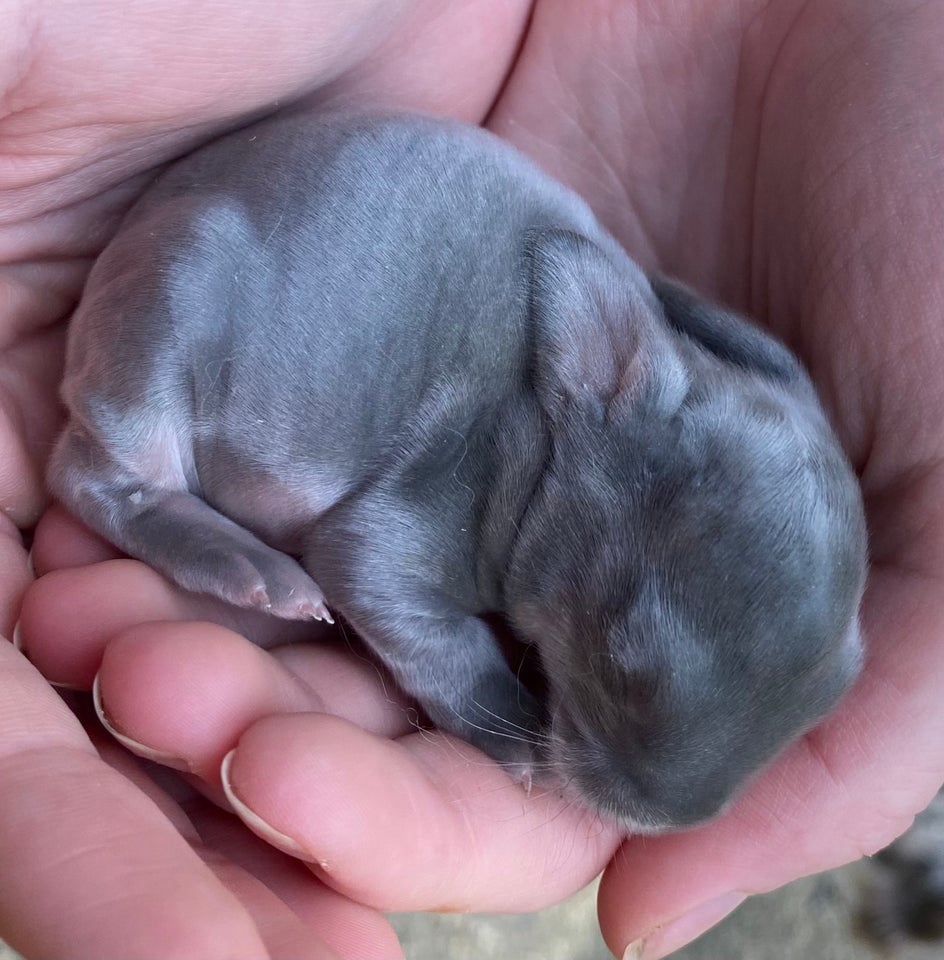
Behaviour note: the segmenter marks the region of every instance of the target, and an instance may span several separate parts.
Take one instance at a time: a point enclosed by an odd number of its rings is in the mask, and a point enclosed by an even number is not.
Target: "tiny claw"
[[[335,622],[333,618],[324,603],[319,603],[313,615],[314,619],[326,622],[333,625]]]
[[[249,598],[251,606],[261,609],[271,609],[271,602],[267,592],[264,586],[260,586],[253,590]]]
[[[527,797],[531,796],[533,785],[533,770],[531,762],[520,762],[506,763],[502,764],[502,765],[515,784],[520,785],[524,790]]]
[[[530,798],[532,792],[533,780],[531,769],[527,769],[524,773],[522,779],[522,785],[524,788],[526,796]]]

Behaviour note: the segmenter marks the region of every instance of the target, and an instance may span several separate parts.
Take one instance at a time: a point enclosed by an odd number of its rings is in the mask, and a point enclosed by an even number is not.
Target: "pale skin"
[[[941,311],[944,304],[944,62],[944,9],[933,0],[706,1],[686,3],[541,0],[528,27],[529,3],[504,0],[282,4],[275,19],[269,3],[128,5],[112,0],[8,4],[0,13],[0,498],[6,517],[0,551],[0,629],[9,636],[30,577],[19,529],[35,526],[34,564],[41,578],[26,596],[19,633],[32,663],[0,644],[0,862],[18,865],[0,874],[0,933],[26,955],[152,956],[252,957],[392,957],[398,948],[380,909],[523,910],[557,900],[605,869],[598,910],[604,935],[617,956],[642,938],[646,957],[660,957],[713,922],[738,899],[874,851],[904,830],[944,777],[944,645],[944,467]],[[582,193],[637,260],[677,274],[763,320],[803,357],[862,481],[869,513],[872,571],[862,617],[870,655],[862,682],[827,724],[795,745],[721,821],[687,834],[622,843],[615,831],[544,794],[526,794],[485,758],[456,741],[414,731],[409,711],[368,664],[334,648],[295,644],[263,654],[240,634],[289,630],[244,620],[215,603],[178,593],[142,565],[123,559],[44,502],[40,469],[59,419],[55,401],[64,326],[89,264],[153,169],[242,115],[307,93],[430,110],[489,125]],[[68,710],[39,673],[87,689],[95,678],[111,724],[143,753],[191,772],[157,783],[79,711]],[[219,812],[221,762],[234,749],[227,773],[249,827]]]

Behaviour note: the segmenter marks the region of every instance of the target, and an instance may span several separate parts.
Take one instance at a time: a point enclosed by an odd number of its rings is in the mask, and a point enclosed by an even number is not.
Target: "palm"
[[[527,10],[498,2],[489,12],[456,10],[427,23],[420,9],[379,20],[370,4],[350,5],[340,24],[294,8],[267,43],[259,42],[260,22],[215,40],[222,69],[199,71],[178,44],[184,35],[199,49],[211,27],[191,24],[174,38],[177,72],[137,65],[167,63],[152,52],[97,74],[80,107],[63,101],[7,119],[7,132],[19,134],[13,162],[1,170],[18,203],[0,226],[0,247],[8,261],[31,260],[30,269],[14,268],[3,365],[2,501],[18,525],[32,523],[42,503],[36,468],[55,425],[54,391],[61,319],[80,287],[84,270],[151,167],[203,138],[222,121],[331,80],[331,96],[392,101],[487,122],[589,198],[606,224],[645,266],[674,272],[764,319],[805,357],[862,478],[871,513],[874,572],[864,616],[872,655],[866,679],[835,721],[794,749],[727,818],[710,828],[639,847],[628,842],[604,883],[600,916],[613,947],[722,892],[760,890],[873,849],[896,834],[939,782],[942,758],[934,735],[942,719],[933,641],[944,613],[935,579],[944,533],[932,520],[938,485],[936,430],[944,403],[935,388],[933,308],[940,300],[940,248],[930,211],[933,148],[939,105],[928,95],[914,103],[913,78],[931,88],[930,66],[944,23],[932,3],[914,3],[894,26],[906,36],[912,79],[896,61],[880,20],[888,3],[718,3],[597,5],[592,13],[549,0],[537,8],[512,72],[502,85]],[[612,836],[597,834],[537,896],[504,879],[511,861],[548,865],[533,846],[570,849],[580,818],[542,808],[525,819],[542,827],[508,833],[505,808],[520,810],[520,798],[491,786],[483,807],[481,785],[498,783],[456,763],[455,749],[407,736],[401,714],[380,717],[383,691],[362,678],[366,706],[350,719],[407,747],[388,772],[409,776],[445,765],[468,794],[479,861],[471,884],[444,878],[442,862],[403,862],[412,877],[424,870],[428,883],[405,888],[396,873],[351,867],[327,878],[353,898],[385,907],[423,908],[454,901],[479,909],[532,907],[584,882],[612,851]],[[108,637],[137,619],[224,616],[160,592],[146,571],[122,566],[128,589],[114,589],[115,567],[60,570],[37,588],[23,616],[33,660],[59,679],[88,683]],[[244,711],[242,727],[219,720],[206,741],[182,743],[206,703],[188,703],[168,665],[183,655],[175,638],[162,636],[146,665],[133,637],[109,651],[112,689],[102,671],[110,709],[142,740],[188,758],[214,787],[220,757],[263,712]],[[282,725],[256,726],[246,741],[247,772],[253,735],[267,783],[290,784],[290,754],[262,750],[295,734],[305,746],[325,733],[287,716]],[[86,630],[79,650],[59,611],[96,588],[109,591],[110,621]],[[52,521],[36,546],[43,570],[70,565],[55,555],[93,559],[97,550]],[[349,863],[389,837],[390,812],[364,808],[354,834],[338,836]],[[51,117],[73,146],[39,178],[31,158],[44,156]],[[9,611],[26,576],[12,536],[4,571]],[[322,803],[328,817],[360,781],[337,755],[338,791]],[[914,151],[882,117],[907,117],[926,154]],[[318,684],[312,667],[296,649],[282,658],[286,670]],[[219,676],[212,642],[192,631],[208,653],[207,685]],[[279,829],[305,839],[309,821],[285,821],[284,798]],[[408,804],[401,809],[406,837],[424,828]],[[304,33],[342,38],[312,55]],[[134,676],[148,678],[150,709],[144,709]],[[348,29],[366,14],[378,21],[368,31]],[[274,801],[264,790],[251,803],[257,811]],[[499,821],[501,842],[482,838]],[[457,841],[451,854],[460,860],[470,849]]]

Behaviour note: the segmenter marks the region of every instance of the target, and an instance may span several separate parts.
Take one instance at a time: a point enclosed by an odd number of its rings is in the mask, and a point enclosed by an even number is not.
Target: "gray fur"
[[[519,772],[568,782],[587,802],[639,829],[654,831],[696,823],[718,812],[750,775],[832,706],[857,673],[861,653],[856,621],[865,568],[865,535],[859,489],[800,367],[786,350],[759,330],[665,280],[652,285],[578,198],[484,131],[428,118],[337,113],[276,117],[223,138],[176,164],[144,195],[95,266],[71,328],[63,395],[70,416],[48,474],[53,492],[92,528],[185,587],[292,619],[325,614],[323,600],[346,617],[439,727],[462,736]],[[540,703],[517,682],[482,615],[503,613],[520,639],[536,647],[548,679],[547,703]]]

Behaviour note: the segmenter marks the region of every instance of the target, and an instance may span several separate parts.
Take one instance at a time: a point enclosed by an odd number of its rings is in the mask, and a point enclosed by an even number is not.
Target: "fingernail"
[[[681,917],[658,928],[645,937],[630,943],[624,951],[623,960],[661,960],[692,941],[712,927],[738,907],[746,899],[746,895],[739,893],[729,893],[699,905]]]
[[[12,631],[12,642],[15,649],[26,657],[21,628],[19,620],[17,620]]]
[[[185,760],[175,755],[161,751],[141,743],[121,732],[109,721],[101,697],[99,674],[95,675],[92,690],[94,707],[100,721],[107,731],[119,742],[132,752],[141,757],[182,772],[192,772],[192,766]]]
[[[87,688],[80,685],[57,681],[47,678],[47,682],[53,687],[60,690],[68,691],[87,692]]]
[[[234,811],[252,831],[273,846],[292,856],[309,862],[316,863],[324,869],[328,869],[328,862],[318,860],[295,840],[273,827],[247,806],[237,795],[231,781],[231,764],[235,753],[235,749],[228,752],[221,762],[220,774],[223,791]]]

